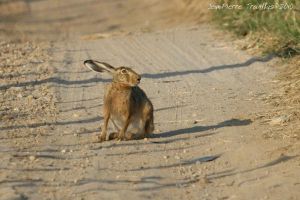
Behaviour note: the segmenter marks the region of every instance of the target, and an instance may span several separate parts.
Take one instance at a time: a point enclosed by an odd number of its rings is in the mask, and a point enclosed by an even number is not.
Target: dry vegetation
[[[269,92],[272,94],[266,98],[266,102],[272,105],[273,109],[264,114],[265,118],[264,120],[271,124],[275,125],[275,129],[264,136],[271,138],[300,138],[300,126],[299,122],[300,116],[300,97],[299,93],[300,89],[300,55],[296,54],[292,56],[287,56],[289,51],[294,52],[292,48],[287,45],[280,46],[280,39],[271,33],[255,32],[248,33],[248,35],[238,39],[236,43],[242,49],[254,55],[262,55],[268,53],[268,52],[277,56],[277,62],[273,63],[272,66],[278,72],[273,81],[273,90]]]
[[[254,54],[273,54],[280,58],[278,62],[274,66],[279,72],[274,83],[274,89],[273,94],[266,100],[274,106],[274,110],[267,114],[268,118],[277,125],[282,126],[268,136],[275,137],[300,138],[300,127],[299,123],[300,115],[300,72],[299,68],[300,64],[300,36],[299,1],[276,1],[272,0],[264,1],[258,0],[254,2],[252,1],[228,1],[220,0],[219,4],[225,3],[232,4],[242,4],[245,8],[248,3],[257,4],[261,4],[266,2],[270,5],[286,2],[293,5],[293,9],[282,10],[276,9],[268,11],[264,10],[251,10],[247,9],[237,10],[218,10],[213,12],[214,20],[222,27],[234,33],[237,37],[242,38],[242,48],[249,51]]]
[[[272,132],[266,134],[266,137],[277,138],[300,138],[300,93],[299,95],[300,87],[300,27],[299,12],[300,2],[293,0],[287,2],[293,5],[293,9],[283,11],[279,10],[263,11],[251,11],[246,9],[238,10],[208,10],[209,5],[213,1],[181,0],[188,19],[196,20],[198,23],[205,22],[212,22],[222,28],[229,33],[233,33],[238,40],[237,42],[241,49],[246,50],[252,54],[256,55],[273,54],[280,58],[277,63],[273,65],[276,70],[278,70],[278,74],[275,79],[272,94],[265,101],[273,105],[274,109],[268,113],[265,113],[265,121],[273,122],[276,127]],[[248,3],[257,4],[266,2],[270,4],[279,3],[284,3],[280,1],[269,0],[265,1],[259,0],[255,1],[219,0],[213,3],[221,5],[224,3],[231,4],[239,4],[245,7]]]
[[[281,138],[295,138],[300,139],[300,92],[299,94],[300,88],[300,56],[296,56],[287,60],[279,61],[278,66],[279,73],[276,78],[272,98],[269,102],[273,104],[276,109],[272,114],[280,120],[280,124],[283,128],[277,132]]]

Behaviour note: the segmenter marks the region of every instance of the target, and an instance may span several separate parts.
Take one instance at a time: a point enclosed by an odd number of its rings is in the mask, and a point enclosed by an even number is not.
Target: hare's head
[[[84,65],[96,72],[108,72],[112,75],[113,79],[113,82],[122,83],[131,86],[135,86],[139,84],[141,79],[141,76],[129,67],[118,67],[116,68],[106,63],[92,60],[86,60],[85,62],[84,60]]]

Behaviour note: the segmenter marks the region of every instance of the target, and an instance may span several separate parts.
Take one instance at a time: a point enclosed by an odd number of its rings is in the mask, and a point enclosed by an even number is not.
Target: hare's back
[[[147,100],[148,102],[148,98],[144,91],[139,87],[137,86],[135,87],[133,87],[132,90],[132,96],[135,101],[137,101],[137,103],[141,103],[142,104],[146,102]]]
[[[132,96],[134,100],[134,104],[138,107],[139,112],[146,113],[153,112],[153,107],[152,103],[145,93],[141,88],[137,87],[133,88]]]

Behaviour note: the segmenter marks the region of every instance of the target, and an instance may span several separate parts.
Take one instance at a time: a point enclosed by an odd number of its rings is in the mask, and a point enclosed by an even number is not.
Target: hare
[[[111,121],[117,132],[114,132],[109,135],[109,139],[114,139],[127,140],[144,138],[153,132],[154,128],[153,103],[148,98],[143,90],[138,85],[141,79],[140,75],[130,68],[122,66],[116,68],[107,63],[90,60],[84,61],[84,65],[96,72],[109,72],[112,76],[112,82],[106,86],[104,98],[103,111],[104,122],[101,133],[99,137],[100,142],[107,140],[107,133],[109,121]],[[136,131],[134,132],[127,131],[132,129]]]

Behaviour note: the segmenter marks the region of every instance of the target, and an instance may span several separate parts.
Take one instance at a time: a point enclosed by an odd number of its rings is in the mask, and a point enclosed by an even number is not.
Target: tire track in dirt
[[[54,176],[54,184],[48,184],[45,178],[41,187],[58,198],[95,199],[125,199],[168,198],[171,192],[176,198],[205,198],[210,195],[217,197],[229,195],[237,187],[243,185],[246,189],[248,176],[249,156],[255,154],[257,160],[266,155],[259,155],[261,148],[257,147],[254,131],[264,129],[252,120],[254,112],[266,106],[259,99],[248,101],[250,91],[258,93],[265,92],[266,88],[260,81],[267,81],[270,74],[262,79],[257,79],[255,75],[259,73],[268,74],[262,62],[253,62],[243,67],[232,62],[233,59],[242,63],[250,57],[227,48],[218,48],[219,41],[213,42],[210,27],[204,27],[197,30],[180,30],[127,36],[95,41],[80,41],[60,46],[53,57],[66,63],[62,68],[59,63],[55,65],[59,78],[70,82],[76,80],[78,84],[66,85],[57,85],[60,98],[59,109],[69,111],[60,113],[59,120],[63,122],[70,121],[78,121],[78,124],[68,124],[57,127],[47,146],[59,153],[60,158],[52,165],[66,169]],[[92,143],[99,132],[100,120],[83,123],[87,120],[101,118],[101,107],[103,92],[103,85],[110,77],[106,75],[100,75],[86,70],[81,63],[88,58],[99,59],[115,65],[129,65],[144,75],[141,86],[152,100],[156,109],[155,114],[156,131],[152,139],[135,141]],[[204,60],[211,52],[218,52],[217,57]],[[199,44],[210,41],[204,50]],[[71,52],[60,58],[61,51]],[[255,187],[257,191],[263,192],[263,188]],[[243,184],[231,185],[232,181]],[[246,173],[235,174],[236,170]],[[238,193],[239,197],[243,197],[243,193]],[[177,40],[169,39],[175,36]],[[219,67],[222,62],[225,67]],[[212,72],[208,69],[212,65]]]
[[[52,59],[49,63],[56,69],[55,77],[34,84],[42,85],[48,83],[54,86],[58,99],[56,108],[60,111],[56,121],[46,124],[32,124],[38,127],[44,125],[50,132],[34,139],[19,149],[11,149],[1,143],[2,153],[18,151],[12,155],[4,157],[3,162],[15,165],[14,168],[3,167],[0,195],[8,191],[24,199],[125,199],[262,199],[277,195],[279,200],[298,197],[299,159],[298,155],[284,155],[280,149],[285,149],[284,143],[263,140],[261,136],[269,127],[265,124],[261,124],[256,114],[268,108],[262,100],[268,95],[269,84],[274,72],[266,66],[272,57],[262,59],[254,58],[234,48],[232,43],[218,39],[211,27],[204,25],[190,28],[178,28],[165,31],[150,33],[146,31],[110,37],[100,40],[91,40],[87,41],[71,39],[54,43],[52,49]],[[141,86],[153,102],[155,109],[155,134],[148,140],[94,143],[95,136],[99,134],[102,117],[103,85],[109,81],[110,76],[92,73],[81,64],[88,58],[98,59],[116,65],[130,65],[143,76]],[[93,14],[97,12],[96,1],[89,1],[89,5],[80,6],[82,0],[77,0],[71,9],[66,2],[48,7],[49,2],[45,1],[38,2],[34,8],[41,10],[30,16],[39,23],[37,27],[27,26],[28,18],[19,21],[19,30],[30,31],[44,26],[44,37],[49,35],[57,37],[53,32],[53,27],[62,27],[63,34],[62,38],[93,31],[111,31],[119,25],[114,22],[121,22],[128,26],[128,31],[152,27],[134,15],[130,5],[134,5],[140,14],[139,8],[160,7],[158,3],[143,5],[131,0],[126,6],[117,2],[108,2],[101,4],[108,11],[103,15],[96,15],[103,26],[91,27],[97,20]],[[47,16],[42,9],[55,8],[58,16]],[[165,28],[165,23],[158,14],[152,20],[158,20]],[[90,15],[80,14],[84,9],[91,9]],[[104,16],[113,11],[108,22]],[[43,20],[51,22],[46,28]],[[77,26],[68,26],[68,20]],[[131,19],[139,25],[129,23]],[[32,83],[22,83],[26,86]],[[84,23],[90,20],[91,24]],[[15,127],[5,127],[11,129]]]
[[[31,178],[3,184],[8,187],[13,187],[17,192],[33,199],[47,198],[52,199],[125,199],[169,198],[170,192],[177,199],[220,198],[226,196],[249,197],[248,187],[260,194],[266,195],[271,191],[272,181],[281,180],[275,176],[278,172],[277,165],[281,166],[280,170],[284,169],[285,162],[294,163],[298,157],[292,156],[278,158],[276,153],[272,158],[274,162],[269,162],[269,155],[261,152],[274,151],[273,146],[256,136],[265,130],[265,126],[255,122],[255,113],[266,107],[262,100],[254,97],[253,93],[257,94],[266,93],[268,88],[262,83],[271,79],[273,73],[264,67],[265,63],[232,49],[229,43],[211,39],[213,30],[206,26],[196,29],[185,29],[110,38],[104,40],[68,42],[55,44],[52,51],[53,60],[51,62],[56,70],[55,76],[59,81],[53,83],[58,97],[57,107],[60,111],[57,121],[52,124],[52,132],[39,138],[39,143],[17,154],[18,159],[27,159],[34,155],[32,163],[20,170]],[[105,74],[101,75],[88,71],[81,63],[88,58],[99,59],[115,65],[131,65],[144,76],[141,85],[155,105],[155,119],[156,131],[151,139],[134,141],[94,143],[95,137],[100,131],[103,86],[110,77]],[[289,188],[296,182],[293,170],[284,181],[290,183]],[[260,184],[259,179],[263,179],[264,187]],[[265,76],[257,78],[257,74],[263,74]]]

